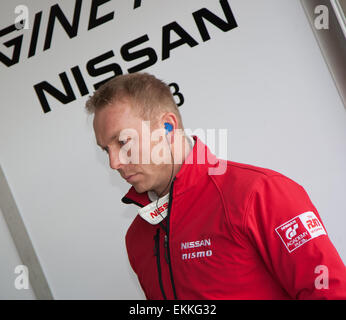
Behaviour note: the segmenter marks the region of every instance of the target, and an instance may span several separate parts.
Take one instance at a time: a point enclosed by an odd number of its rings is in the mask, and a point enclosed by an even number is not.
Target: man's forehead
[[[120,131],[120,126],[121,116],[116,116],[112,110],[107,107],[103,109],[95,111],[93,122],[93,126],[95,134],[97,144],[102,147],[108,143],[107,139],[108,140],[112,140],[116,138]]]
[[[110,127],[116,127],[126,120],[129,116],[128,108],[124,108],[123,106],[115,106],[109,105],[95,111],[93,122],[93,126],[95,130],[102,130],[107,129]]]
[[[96,111],[94,116],[93,125],[95,133],[96,139],[97,144],[102,147],[120,136],[121,132],[126,129],[126,130],[130,129],[132,130],[141,131],[141,127],[142,119],[136,115],[128,111],[128,109],[122,110],[125,112],[117,112],[121,109],[114,111],[114,109],[102,110],[102,109]]]

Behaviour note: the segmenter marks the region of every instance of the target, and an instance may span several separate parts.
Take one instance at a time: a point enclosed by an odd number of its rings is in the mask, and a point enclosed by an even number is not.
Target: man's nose
[[[109,164],[112,169],[117,170],[123,166],[123,164],[120,160],[119,156],[119,152],[118,152],[114,150],[109,152]]]

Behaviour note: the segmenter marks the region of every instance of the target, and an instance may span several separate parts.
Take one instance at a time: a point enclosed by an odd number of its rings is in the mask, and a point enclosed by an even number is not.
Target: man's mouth
[[[124,175],[124,179],[129,182],[131,179],[137,175],[137,173],[133,174],[125,176]]]

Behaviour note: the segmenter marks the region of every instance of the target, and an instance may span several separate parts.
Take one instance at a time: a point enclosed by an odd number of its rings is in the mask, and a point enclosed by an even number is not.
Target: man
[[[182,119],[168,86],[151,75],[138,73],[116,77],[104,84],[87,102],[87,110],[94,114],[94,129],[97,142],[108,154],[110,167],[116,170],[132,186],[121,201],[139,206],[139,214],[128,229],[126,243],[130,263],[148,299],[346,299],[346,273],[344,265],[328,236],[317,211],[302,187],[284,175],[268,169],[217,159],[197,137],[189,137],[184,134]]]

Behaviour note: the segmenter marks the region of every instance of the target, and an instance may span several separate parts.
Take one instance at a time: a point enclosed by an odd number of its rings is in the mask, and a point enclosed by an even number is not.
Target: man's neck
[[[180,170],[182,166],[182,165],[186,158],[192,150],[194,141],[190,141],[190,139],[185,136],[184,136],[182,144],[182,149],[184,150],[178,157],[178,159],[174,159],[174,163],[168,164],[167,167],[167,172],[169,169],[169,175],[165,184],[161,186],[157,189],[153,190],[156,195],[156,199],[158,195],[159,196],[162,197],[169,193],[171,186],[172,183],[174,178]],[[174,151],[171,151],[173,156],[174,158]],[[173,167],[173,174],[172,171],[172,165]],[[153,195],[152,192],[151,195]]]

